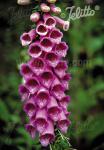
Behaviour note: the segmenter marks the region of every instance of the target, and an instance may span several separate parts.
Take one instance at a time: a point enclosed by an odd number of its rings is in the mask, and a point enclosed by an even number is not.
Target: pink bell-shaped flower
[[[36,93],[38,90],[40,85],[38,80],[36,79],[38,78],[32,77],[28,79],[27,79],[25,84],[27,88],[30,92],[32,94]]]
[[[59,105],[58,104],[55,98],[51,96],[50,100],[47,106],[48,112],[49,117],[54,121],[58,121],[59,118],[58,118],[60,111]]]
[[[22,64],[20,70],[21,75],[26,79],[27,78],[29,78],[33,76],[33,73],[29,66],[29,65],[26,64]]]
[[[48,37],[43,37],[40,42],[41,48],[42,46],[43,51],[48,52],[52,51],[53,47],[53,44],[50,38]]]
[[[36,100],[37,98],[36,104],[37,102],[37,105],[41,108],[45,107],[47,105],[50,98],[50,96],[48,90],[44,89],[46,88],[41,88],[37,93]]]
[[[36,33],[40,35],[41,36],[46,36],[48,32],[48,30],[46,26],[46,25],[41,22],[39,22],[36,28]]]
[[[54,76],[52,72],[53,71],[47,70],[43,72],[40,76],[41,83],[44,84],[42,85],[49,89],[52,84],[52,83],[54,80]]]
[[[50,120],[48,120],[48,126],[47,127],[41,135],[40,133],[40,141],[42,145],[42,146],[47,147],[52,141],[53,143],[54,137],[55,139],[54,130],[54,126],[52,121]]]
[[[59,44],[60,43],[63,36],[63,34],[59,29],[55,28],[53,28],[50,32],[49,36],[52,42],[56,44]]]
[[[36,37],[36,33],[34,29],[33,29],[27,33],[26,32],[22,34],[20,38],[22,45],[22,46],[26,46],[30,44]]]
[[[55,72],[59,78],[63,78],[61,77],[65,76],[66,72],[64,72],[68,69],[67,62],[62,60],[60,61],[59,62],[55,68],[54,69]]]
[[[36,106],[35,102],[31,99],[27,101],[24,106],[24,110],[27,114],[30,118],[33,114],[34,114],[36,110]]]
[[[38,109],[36,113],[36,117],[34,122],[32,123],[36,126],[36,130],[37,129],[39,133],[41,133],[47,128],[48,124],[47,117],[47,113],[46,109]]]
[[[21,97],[22,101],[26,101],[29,97],[29,91],[25,85],[21,84],[19,87],[19,93]]]
[[[67,53],[68,47],[68,45],[64,42],[60,42],[60,43],[56,45],[55,49],[55,53],[60,57],[65,57]]]
[[[42,58],[34,58],[36,59],[32,59],[29,63],[29,65],[31,69],[37,76],[41,74],[44,70],[45,66],[44,61]]]
[[[47,28],[50,29],[54,28],[56,25],[56,20],[53,18],[55,17],[53,17],[48,14],[44,14],[44,22]]]
[[[65,21],[60,18],[56,16],[54,16],[54,17],[56,21],[58,26],[62,28],[64,31],[68,31],[70,26],[70,22],[69,21]]]
[[[36,134],[36,130],[32,123],[28,123],[30,124],[26,124],[25,129],[26,127],[27,132],[29,132],[29,133],[33,139],[35,138]]]
[[[40,57],[42,53],[42,49],[39,42],[34,42],[36,43],[31,44],[29,47],[28,53],[31,57],[36,58]]]
[[[61,132],[66,133],[70,124],[70,122],[66,117],[63,111],[62,110],[60,114],[59,114],[58,127],[60,128]]]
[[[58,55],[53,52],[50,52],[46,54],[45,58],[47,62],[47,64],[48,64],[52,67],[56,67],[56,65],[57,65],[59,61],[59,57],[57,56]]]

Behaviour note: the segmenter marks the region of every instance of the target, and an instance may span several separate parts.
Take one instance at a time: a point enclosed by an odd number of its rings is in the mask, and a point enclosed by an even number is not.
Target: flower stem
[[[52,150],[52,147],[50,143],[49,147],[50,145],[50,150]]]

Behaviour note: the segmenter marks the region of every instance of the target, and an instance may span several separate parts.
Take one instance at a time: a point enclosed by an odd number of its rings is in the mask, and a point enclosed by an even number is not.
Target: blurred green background
[[[69,43],[70,47],[67,57],[69,64],[69,70],[72,75],[72,79],[70,83],[70,88],[68,92],[72,99],[68,109],[71,113],[71,119],[72,123],[66,136],[70,138],[70,142],[73,148],[80,150],[104,150],[104,110],[103,112],[104,104],[104,84],[103,80],[104,70],[103,63],[104,65],[104,33],[103,35],[104,27],[104,5],[103,0],[73,0],[63,0],[57,3],[63,9],[62,18],[65,13],[65,8],[68,6],[74,6],[84,8],[87,4],[93,9],[98,9],[93,17],[80,18],[80,19],[72,21],[71,22],[70,30],[68,32],[64,32],[64,40]],[[23,60],[27,60],[26,54],[26,50],[21,47],[19,39],[20,35],[25,31],[27,31],[31,28],[31,24],[29,20],[29,16],[32,10],[35,6],[35,3],[28,6],[18,6],[14,0],[1,0],[0,3],[0,150],[40,150],[47,150],[50,148],[42,148],[37,140],[32,140],[29,135],[24,129],[24,125],[26,122],[26,116],[22,109],[22,104],[18,92],[18,86],[21,82],[21,77],[19,74],[18,66]],[[64,148],[64,144],[59,142],[53,150],[71,150],[68,148]]]

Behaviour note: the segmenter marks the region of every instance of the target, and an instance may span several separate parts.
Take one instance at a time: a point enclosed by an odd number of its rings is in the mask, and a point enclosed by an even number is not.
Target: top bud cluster
[[[26,126],[27,130],[34,139],[37,132],[42,146],[48,146],[51,142],[55,140],[54,127],[59,128],[61,132],[66,133],[68,128],[70,124],[68,117],[70,113],[67,110],[68,103],[70,102],[70,96],[65,95],[65,91],[68,90],[68,83],[71,78],[70,74],[66,72],[68,68],[67,62],[62,59],[66,56],[68,49],[68,45],[62,41],[63,33],[56,27],[58,26],[62,28],[69,28],[69,24],[65,21],[56,16],[51,16],[51,13],[46,11],[48,6],[55,14],[57,6],[53,5],[41,4],[40,6],[43,13],[42,17],[39,12],[33,13],[30,17],[31,21],[36,23],[36,28],[22,34],[21,39],[22,46],[29,46],[28,51],[28,55],[30,56],[30,60],[26,63],[21,64],[20,72],[24,79],[24,83],[19,86],[19,92],[24,103],[24,110],[29,118],[29,122]],[[46,0],[49,2],[55,2],[55,0]]]

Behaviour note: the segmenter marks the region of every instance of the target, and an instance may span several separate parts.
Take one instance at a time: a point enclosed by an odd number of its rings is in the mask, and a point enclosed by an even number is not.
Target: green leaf
[[[10,112],[9,114],[8,109],[5,103],[1,100],[0,101],[0,115],[1,113],[0,118],[1,119],[5,121],[9,121],[10,119]]]

